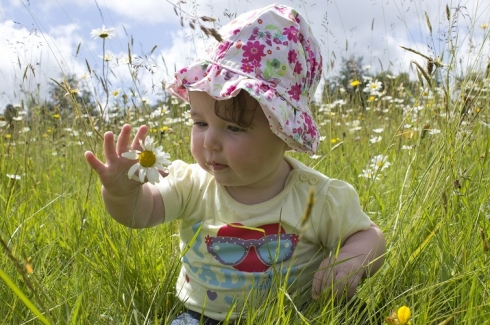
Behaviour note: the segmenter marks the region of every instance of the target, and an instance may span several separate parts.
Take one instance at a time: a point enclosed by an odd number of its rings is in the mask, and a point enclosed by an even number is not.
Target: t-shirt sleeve
[[[371,223],[370,219],[361,207],[359,197],[352,185],[344,181],[335,179],[330,179],[327,183],[327,193],[325,199],[322,216],[323,222],[320,221],[319,233],[322,241],[326,248],[330,250],[335,250],[338,245],[342,246],[346,239],[353,234],[359,231],[368,229]]]
[[[196,185],[196,172],[191,165],[179,160],[175,160],[169,167],[169,175],[160,180],[157,186],[163,198],[165,210],[165,222],[173,221],[180,218],[189,207],[189,205],[192,205],[193,197],[192,193]]]

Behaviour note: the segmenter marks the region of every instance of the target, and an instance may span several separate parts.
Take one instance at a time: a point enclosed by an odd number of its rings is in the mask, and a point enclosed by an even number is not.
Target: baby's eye
[[[207,123],[203,122],[194,122],[193,125],[199,127],[203,127],[207,126]]]
[[[230,131],[235,133],[236,132],[242,132],[246,130],[242,128],[236,126],[230,125],[229,127],[228,125],[228,130],[230,130]]]

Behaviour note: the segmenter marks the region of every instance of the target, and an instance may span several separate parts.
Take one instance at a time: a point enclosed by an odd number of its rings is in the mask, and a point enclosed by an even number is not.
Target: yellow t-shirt
[[[217,183],[213,176],[195,164],[188,164],[181,161],[174,161],[168,170],[170,174],[157,184],[164,199],[165,211],[165,222],[180,219],[180,248],[185,254],[182,259],[182,266],[177,282],[177,295],[189,309],[217,320],[223,320],[232,306],[234,310],[231,319],[237,317],[247,303],[260,304],[263,297],[271,292],[270,287],[280,285],[287,289],[295,287],[295,291],[309,292],[314,274],[321,262],[325,258],[355,232],[370,228],[370,219],[361,209],[358,195],[351,185],[341,180],[331,179],[290,157],[285,157],[293,168],[281,193],[266,202],[252,205],[245,205],[234,200],[223,186]],[[315,189],[315,201],[308,222],[302,222],[302,216],[308,202],[309,191],[312,185]]]

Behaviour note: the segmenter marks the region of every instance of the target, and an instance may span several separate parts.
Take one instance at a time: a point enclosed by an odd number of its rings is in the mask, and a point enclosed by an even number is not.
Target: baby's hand
[[[329,294],[332,292],[338,298],[346,297],[349,299],[353,297],[356,291],[356,289],[362,278],[364,272],[362,267],[364,256],[352,256],[351,254],[339,253],[336,259],[334,258],[325,259],[321,264],[318,271],[315,273],[312,286],[312,298],[317,299],[324,290]]]
[[[98,174],[104,188],[111,196],[120,197],[127,195],[143,184],[142,183],[128,178],[128,171],[137,161],[122,157],[122,154],[132,149],[141,150],[141,146],[139,140],[144,140],[148,129],[144,125],[139,128],[130,148],[130,141],[131,125],[125,124],[122,128],[117,140],[116,147],[114,144],[114,135],[111,131],[104,133],[104,154],[106,162],[101,162],[92,152],[88,151],[85,154],[85,158],[90,165]]]

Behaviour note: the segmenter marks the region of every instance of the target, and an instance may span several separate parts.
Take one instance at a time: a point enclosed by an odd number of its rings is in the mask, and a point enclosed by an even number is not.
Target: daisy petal
[[[131,167],[128,171],[128,178],[130,178],[131,179],[135,173],[137,169],[141,166],[139,163],[137,163],[132,166]]]
[[[152,184],[154,184],[159,182],[159,174],[156,168],[148,168],[146,177],[147,175],[148,181]]]
[[[147,168],[143,167],[139,170],[139,178],[141,183],[145,183],[144,182],[146,176]]]
[[[132,151],[127,151],[129,152],[125,152],[120,155],[123,157],[129,159],[134,160],[138,159],[139,155],[139,153]]]

